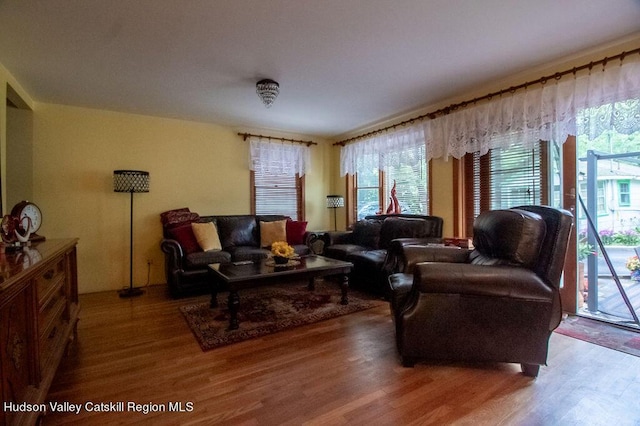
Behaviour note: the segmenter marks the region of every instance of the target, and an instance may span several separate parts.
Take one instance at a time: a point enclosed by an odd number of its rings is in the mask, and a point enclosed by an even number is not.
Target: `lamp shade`
[[[329,208],[333,208],[344,207],[344,199],[342,196],[338,195],[327,195],[326,200],[326,207]]]
[[[149,172],[136,170],[115,170],[113,173],[114,192],[134,192],[136,193],[149,192]]]

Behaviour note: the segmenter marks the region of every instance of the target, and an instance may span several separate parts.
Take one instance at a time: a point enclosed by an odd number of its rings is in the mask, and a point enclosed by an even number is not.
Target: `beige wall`
[[[113,169],[138,169],[150,172],[150,193],[134,194],[134,285],[147,284],[147,259],[152,260],[149,280],[151,284],[165,282],[162,253],[158,246],[162,237],[159,215],[162,211],[185,206],[200,214],[246,214],[250,211],[248,157],[248,144],[230,128],[215,125],[75,107],[36,103],[34,113],[34,200],[43,211],[43,224],[39,233],[49,238],[78,237],[79,288],[81,293],[122,288],[129,283],[129,229],[130,195],[113,192]],[[328,182],[323,166],[326,144],[311,147],[313,166],[306,179],[306,210],[310,229],[325,227],[326,212],[322,205]]]

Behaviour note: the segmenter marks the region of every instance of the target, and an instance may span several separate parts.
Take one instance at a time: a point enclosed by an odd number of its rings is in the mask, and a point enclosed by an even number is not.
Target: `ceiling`
[[[394,116],[461,95],[483,85],[580,51],[617,40],[640,30],[640,0],[600,1],[568,0],[480,0],[169,0],[0,0],[0,61],[36,101],[71,105],[222,124],[236,128],[255,128],[332,138]],[[265,77],[280,82],[280,95],[270,109],[265,108],[255,93],[255,83]]]

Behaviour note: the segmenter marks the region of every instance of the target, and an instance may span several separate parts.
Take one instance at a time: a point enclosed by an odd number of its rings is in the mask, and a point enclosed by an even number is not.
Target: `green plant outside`
[[[577,253],[578,251],[578,260],[581,261],[585,260],[590,254],[595,254],[594,247],[591,245],[585,242],[580,242],[579,241]]]
[[[640,245],[640,233],[638,229],[620,232],[602,231],[599,234],[602,241],[604,245],[612,245],[631,246],[635,246]]]

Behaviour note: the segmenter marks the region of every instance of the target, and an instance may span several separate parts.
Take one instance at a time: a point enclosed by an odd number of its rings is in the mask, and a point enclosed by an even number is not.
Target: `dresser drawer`
[[[49,321],[43,328],[40,328],[40,361],[41,369],[45,369],[48,362],[61,339],[64,339],[64,334],[67,322],[64,314],[66,307],[66,300],[63,298],[59,298],[50,310]]]
[[[41,306],[47,302],[47,299],[51,297],[53,292],[57,291],[57,284],[64,281],[65,275],[65,259],[60,257],[56,262],[49,265],[48,266],[43,273],[36,277],[36,284],[39,306]]]
[[[41,334],[45,334],[47,329],[50,328],[50,324],[55,321],[55,318],[59,313],[61,303],[63,311],[66,306],[66,300],[67,300],[64,289],[64,284],[63,280],[57,280],[56,284],[50,286],[50,290],[39,308],[38,321],[38,328]]]

